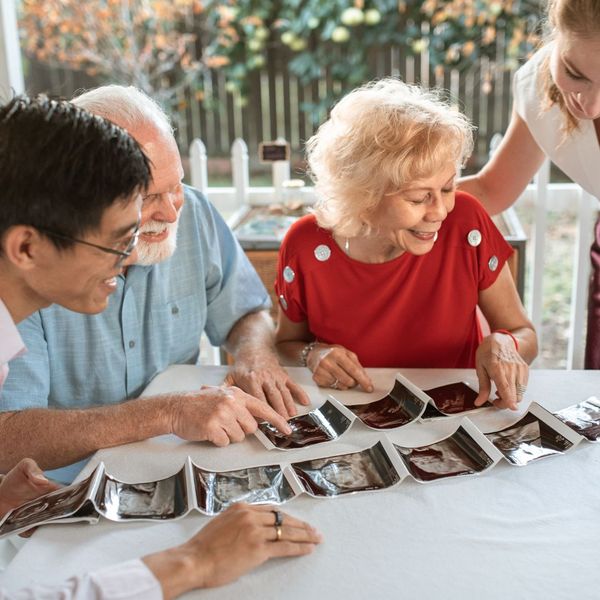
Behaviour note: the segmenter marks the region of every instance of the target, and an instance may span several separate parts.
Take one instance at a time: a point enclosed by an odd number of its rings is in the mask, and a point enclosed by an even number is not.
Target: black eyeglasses
[[[140,232],[140,223],[138,222],[128,243],[124,250],[118,250],[93,243],[87,241],[74,238],[43,228],[37,227],[38,230],[50,236],[68,241],[82,244],[93,247],[107,253],[115,255],[119,257],[116,262],[115,267],[121,267],[125,259],[131,255],[137,245]]]

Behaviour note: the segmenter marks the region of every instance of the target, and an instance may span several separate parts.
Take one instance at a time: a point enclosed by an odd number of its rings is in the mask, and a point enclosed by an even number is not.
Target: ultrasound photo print
[[[86,498],[93,478],[93,474],[80,483],[55,491],[24,504],[11,512],[2,525],[2,535],[7,535],[18,530],[22,530],[41,523],[41,522],[63,518],[72,515],[80,509]]]
[[[351,420],[336,407],[331,401],[327,401],[320,407],[304,415],[300,415],[292,418],[287,421],[292,430],[291,435],[286,435],[280,432],[273,426],[266,422],[259,423],[258,428],[266,437],[271,444],[279,449],[290,449],[299,448],[337,439],[351,426]]]
[[[326,497],[339,495],[361,491],[374,490],[387,488],[400,481],[400,476],[394,467],[380,442],[371,448],[358,452],[299,462],[291,465],[306,492],[314,496]]]
[[[296,495],[284,475],[280,465],[269,465],[224,472],[213,472],[205,470],[193,465],[196,492],[199,508],[208,514],[217,514],[225,509],[231,504],[237,502],[244,502],[250,504],[263,504],[267,503],[282,504]]]
[[[494,461],[477,442],[463,427],[459,427],[457,431],[447,438],[430,445],[414,448],[403,447],[394,445],[412,476],[419,481],[425,482],[443,478],[480,473],[492,465]]]
[[[106,474],[96,496],[96,502],[101,513],[108,518],[116,521],[132,519],[150,519],[162,520],[175,518],[184,515],[189,509],[187,499],[187,491],[185,473],[185,469],[181,469],[177,474],[158,481],[131,484],[121,482]]]
[[[578,404],[566,408],[554,413],[557,418],[579,434],[585,437],[588,441],[597,442],[600,440],[600,402],[597,398],[593,396]]]
[[[425,407],[425,402],[418,397],[400,381],[396,380],[394,387],[390,393],[381,399],[370,403],[357,405],[349,405],[345,407],[355,414],[369,427],[380,430],[396,428],[407,424],[417,419]]]
[[[572,447],[573,443],[529,411],[523,418],[514,425],[497,432],[485,434],[488,439],[495,445],[510,463],[519,466],[523,466],[535,460],[552,455],[560,454]]]

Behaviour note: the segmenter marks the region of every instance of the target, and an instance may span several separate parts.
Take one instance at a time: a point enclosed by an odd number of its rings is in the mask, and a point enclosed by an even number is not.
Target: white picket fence
[[[528,260],[530,267],[526,283],[528,303],[526,308],[537,330],[541,349],[545,346],[542,331],[542,319],[544,276],[544,263],[546,254],[547,220],[548,210],[562,212],[577,210],[577,233],[573,248],[573,271],[568,350],[566,364],[569,369],[582,368],[584,357],[588,283],[590,272],[589,252],[598,201],[575,184],[549,183],[550,165],[547,160],[518,202],[533,202],[535,207],[533,234],[527,245]],[[233,215],[227,222],[235,223],[238,212],[249,205],[259,205],[270,204],[281,199],[280,187],[249,187],[248,148],[244,140],[238,139],[231,145],[231,161],[233,185],[229,187],[209,187],[206,147],[200,139],[194,139],[190,147],[191,184],[204,193],[218,209],[227,215]],[[310,203],[315,199],[314,192],[310,186],[302,190],[305,202]],[[281,182],[281,173],[274,171],[275,182]],[[286,165],[275,164],[274,168],[285,171]]]

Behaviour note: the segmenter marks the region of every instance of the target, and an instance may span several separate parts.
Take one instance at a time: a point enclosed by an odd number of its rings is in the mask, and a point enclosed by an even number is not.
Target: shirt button
[[[288,266],[286,266],[283,271],[283,276],[284,280],[288,283],[292,283],[294,281],[295,275],[295,274],[292,268]]]
[[[490,258],[488,262],[488,266],[491,271],[495,271],[498,267],[499,262],[497,256],[496,257],[495,255]]]
[[[467,237],[468,241],[468,242],[471,246],[476,247],[480,244],[482,240],[482,236],[479,230],[474,229],[469,232]]]
[[[179,310],[177,306],[173,306],[171,310],[172,314],[174,315],[178,314]]]
[[[331,254],[331,250],[326,244],[322,244],[317,246],[314,250],[314,254],[317,260],[322,262],[326,261],[330,258]]]
[[[135,344],[135,341],[131,340],[128,345],[129,345],[129,348],[134,348]]]

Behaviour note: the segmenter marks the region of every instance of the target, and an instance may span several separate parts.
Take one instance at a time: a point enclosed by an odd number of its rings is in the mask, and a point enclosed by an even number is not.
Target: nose
[[[454,207],[454,195],[448,196],[439,192],[436,192],[428,208],[426,216],[426,220],[430,222],[441,222],[447,217],[448,213],[452,211]]]
[[[151,215],[152,220],[161,221],[172,223],[176,221],[182,202],[181,194],[174,192],[166,192],[161,194],[153,201],[150,207]]]
[[[595,119],[600,117],[600,89],[599,89],[585,93],[579,92],[577,95],[577,99],[581,107],[583,112],[588,119]]]

